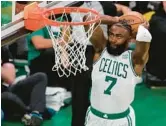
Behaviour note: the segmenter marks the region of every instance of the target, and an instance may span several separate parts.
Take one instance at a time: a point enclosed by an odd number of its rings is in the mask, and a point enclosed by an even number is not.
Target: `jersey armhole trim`
[[[132,51],[128,51],[129,55],[129,59],[130,65],[134,75],[137,77],[138,77],[138,76],[135,71],[133,66],[131,54],[132,54]]]
[[[106,47],[102,52],[100,56],[93,64],[94,65],[98,62],[106,50]]]

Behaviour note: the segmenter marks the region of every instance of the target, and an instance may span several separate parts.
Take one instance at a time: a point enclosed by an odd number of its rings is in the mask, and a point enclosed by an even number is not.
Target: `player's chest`
[[[120,57],[116,57],[116,58],[108,56],[102,56],[99,61],[95,64],[93,66],[93,70],[92,74],[96,76],[101,76],[99,77],[103,76],[108,75],[116,77],[124,78],[124,79],[126,78],[129,71],[129,67],[130,67],[128,62]]]

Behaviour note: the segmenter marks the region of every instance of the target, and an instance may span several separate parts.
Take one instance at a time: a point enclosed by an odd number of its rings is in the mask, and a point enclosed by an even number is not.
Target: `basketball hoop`
[[[51,38],[55,54],[55,64],[52,69],[53,71],[57,71],[60,77],[65,76],[69,77],[71,73],[75,75],[79,71],[80,73],[83,69],[85,71],[89,69],[86,65],[86,60],[85,53],[87,45],[87,44],[95,29],[95,25],[97,21],[99,26],[100,22],[100,18],[99,13],[92,9],[77,7],[62,7],[51,9],[39,8],[36,3],[24,9],[24,13],[25,25],[26,29],[33,30],[37,30],[43,27],[46,27]],[[89,25],[89,27],[88,31],[85,31],[84,26],[85,25]],[[83,21],[83,18],[86,14],[87,18],[87,20]],[[69,15],[73,16],[71,20],[69,20]],[[55,35],[53,28],[57,30],[57,31]],[[91,17],[91,16],[95,17],[92,19],[87,17]],[[59,16],[56,15],[61,15]]]

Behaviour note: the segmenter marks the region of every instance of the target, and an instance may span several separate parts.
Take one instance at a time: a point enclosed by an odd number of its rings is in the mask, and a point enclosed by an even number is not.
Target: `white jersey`
[[[131,52],[133,51],[126,51],[119,56],[115,56],[111,55],[108,53],[106,48],[104,49],[102,53],[100,59],[94,63],[93,67],[92,76],[92,80],[91,101],[91,106],[97,110],[106,113],[119,113],[123,112],[128,109],[130,105],[134,98],[134,96],[135,86],[140,78],[135,74],[133,69],[132,67],[131,56]]]

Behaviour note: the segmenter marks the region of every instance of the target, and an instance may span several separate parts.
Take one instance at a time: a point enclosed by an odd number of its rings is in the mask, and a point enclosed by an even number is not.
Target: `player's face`
[[[111,54],[115,55],[119,55],[125,51],[128,46],[128,41],[130,37],[130,34],[128,30],[124,28],[119,26],[114,25],[109,29],[108,33],[109,37],[108,38],[107,47],[107,51]]]

